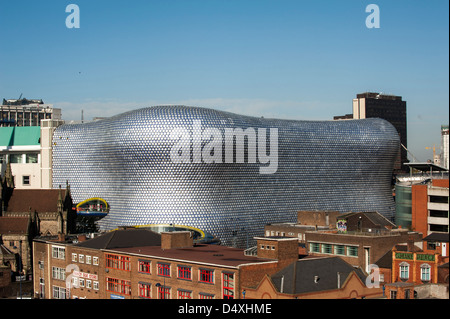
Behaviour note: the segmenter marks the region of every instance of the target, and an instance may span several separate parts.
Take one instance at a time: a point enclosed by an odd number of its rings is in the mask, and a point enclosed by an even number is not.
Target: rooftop
[[[449,242],[449,234],[447,233],[432,233],[424,238],[423,237],[423,241],[427,241],[444,242]]]
[[[140,256],[148,256],[165,259],[174,259],[182,261],[222,266],[227,267],[237,267],[244,264],[270,262],[276,261],[273,259],[267,259],[244,255],[244,250],[235,248],[217,245],[206,245],[201,244],[188,248],[180,248],[163,250],[160,246],[145,246],[114,249],[117,251]]]
[[[158,233],[149,230],[136,228],[125,228],[112,231],[106,233],[91,239],[76,244],[76,246],[98,249],[114,249],[131,247],[136,246],[161,246],[161,235]]]
[[[289,294],[297,294],[335,289],[338,289],[338,279],[340,288],[353,271],[364,283],[366,277],[361,269],[352,266],[339,257],[320,257],[318,258],[307,258],[301,259],[291,264],[272,276],[271,279],[278,291],[282,291]]]
[[[3,234],[27,234],[28,232],[29,218],[27,217],[0,217],[0,235]]]
[[[26,126],[22,127],[14,126],[12,127],[0,127],[0,148],[4,147],[21,146],[27,146],[34,145],[32,146],[40,145],[40,126]]]
[[[57,206],[59,193],[60,189],[14,189],[10,199],[9,198],[8,205],[6,211],[11,212],[24,212],[35,211],[39,213],[48,212],[54,212],[58,211]],[[61,192],[62,197],[64,200],[66,190],[62,189]]]

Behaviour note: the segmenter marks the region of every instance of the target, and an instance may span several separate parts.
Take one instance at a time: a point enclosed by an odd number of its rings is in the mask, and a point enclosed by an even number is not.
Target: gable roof
[[[307,258],[296,261],[283,269],[271,277],[274,287],[280,292],[297,295],[298,294],[338,289],[338,277],[339,279],[341,288],[349,276],[353,271],[364,283],[366,277],[360,268],[355,268],[340,258],[338,257],[321,257],[319,258]]]
[[[345,218],[343,219],[350,217],[350,216],[359,215],[361,214],[365,216],[376,225],[379,225],[385,227],[395,227],[396,225],[390,221],[385,217],[379,213],[377,212],[351,212],[339,216],[340,219]]]
[[[58,211],[57,206],[59,193],[59,189],[14,189],[10,198],[7,204],[6,212],[29,212],[31,207],[31,211],[35,211],[39,213],[46,212],[54,212]],[[67,190],[60,189],[63,201]]]
[[[134,228],[130,228],[128,229],[120,229],[108,232],[99,236],[79,243],[74,246],[77,246],[98,249],[108,249],[123,248],[143,246],[161,246],[161,234],[146,229]]]

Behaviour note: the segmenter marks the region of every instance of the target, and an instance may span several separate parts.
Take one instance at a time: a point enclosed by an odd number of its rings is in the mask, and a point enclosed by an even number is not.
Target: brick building
[[[449,180],[433,178],[429,183],[412,185],[411,190],[411,199],[412,219],[411,226],[413,230],[421,232],[426,236],[432,233],[441,233],[449,236]],[[444,245],[444,250],[442,253],[446,252],[448,257],[448,245]]]
[[[398,251],[394,248],[392,251],[392,282],[407,282],[415,284],[432,283],[438,283],[438,266],[442,264],[442,259],[439,253],[429,254],[422,251],[413,252],[411,251]]]
[[[355,268],[340,258],[338,257],[316,257],[312,258],[304,258],[289,264],[274,275],[266,275],[256,287],[246,289],[246,299],[345,299],[368,298],[379,298],[383,296],[383,292],[381,287],[370,287],[366,286],[366,281],[367,275],[359,268]]]
[[[243,250],[216,245],[194,245],[190,232],[173,232],[157,234],[144,229],[126,227],[86,240],[82,237],[67,236],[58,238],[39,238],[34,240],[34,297],[52,299],[78,298],[107,299],[113,298],[126,299],[216,299],[241,298],[244,287],[251,287],[257,285],[265,275],[275,273],[287,264],[299,259],[295,249],[284,247],[284,243],[273,241],[267,244],[274,253],[272,258],[245,255]],[[296,240],[293,247],[297,247]]]
[[[378,213],[357,213],[346,217],[357,220],[355,224],[356,229],[353,228],[353,222],[349,222],[346,226],[338,226],[337,230],[309,231],[305,232],[307,244],[308,254],[315,256],[336,256],[340,257],[352,265],[360,267],[368,273],[370,264],[373,264],[382,257],[397,244],[406,244],[411,241],[420,247],[422,246],[422,234],[402,229],[388,229],[392,226],[389,223],[386,227],[372,221],[385,218],[375,217]],[[358,223],[359,219],[363,222]],[[361,216],[366,216],[366,219]]]

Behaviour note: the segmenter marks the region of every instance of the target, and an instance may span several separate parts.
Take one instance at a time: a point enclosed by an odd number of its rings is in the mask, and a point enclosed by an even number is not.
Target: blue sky
[[[248,115],[306,120],[332,120],[333,116],[352,113],[352,99],[359,93],[370,91],[399,95],[408,103],[408,147],[419,160],[431,159],[432,151],[424,148],[436,144],[439,153],[441,124],[448,124],[449,87],[449,1],[379,0],[306,1],[300,0],[160,0],[156,1],[56,0],[34,1],[17,0],[0,2],[0,98],[39,98],[62,109],[64,120],[80,120],[82,108],[85,118],[114,115],[132,109],[160,104],[182,104],[213,108]],[[364,8],[372,2],[380,7],[380,29],[367,29],[365,22],[367,15]],[[66,28],[66,6],[73,3],[80,7],[80,29]]]

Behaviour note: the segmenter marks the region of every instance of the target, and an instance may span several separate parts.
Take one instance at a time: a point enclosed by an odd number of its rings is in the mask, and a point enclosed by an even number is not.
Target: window
[[[93,265],[97,265],[98,267],[99,262],[99,258],[94,256],[93,259]]]
[[[158,298],[161,299],[170,299],[170,289],[171,288],[160,285],[159,287],[158,285]]]
[[[402,262],[400,265],[400,279],[408,279],[409,277],[409,264],[405,262]]]
[[[392,291],[391,289],[390,294],[390,299],[396,299],[397,297],[397,291]]]
[[[22,154],[10,154],[10,163],[23,163],[23,158]]]
[[[320,244],[318,243],[310,243],[310,251],[314,253],[319,253],[320,251]]]
[[[65,268],[53,267],[52,268],[52,278],[54,279],[65,280],[66,278],[66,273]]]
[[[93,284],[93,289],[95,290],[99,290],[99,282],[98,281],[94,281]]]
[[[56,246],[52,246],[52,258],[59,259],[65,259],[65,247]]]
[[[79,263],[84,263],[84,255],[83,254],[79,254],[78,259],[79,257]]]
[[[234,274],[232,273],[223,273],[223,299],[234,299]]]
[[[337,255],[344,255],[346,254],[346,250],[344,245],[335,245],[334,248],[334,253]]]
[[[421,265],[421,280],[424,281],[430,281],[431,279],[430,272],[431,268],[430,265],[426,264],[422,264],[424,265]]]
[[[66,299],[66,288],[55,286],[52,287],[53,297],[55,299]]]
[[[131,270],[131,264],[130,257],[123,256],[110,254],[106,254],[106,267],[108,268],[129,271]]]
[[[331,254],[332,252],[332,245],[330,244],[322,244],[322,253],[327,254]]]
[[[151,263],[150,261],[142,260],[138,260],[138,271],[142,273],[151,274]]]
[[[170,264],[162,263],[158,263],[158,275],[168,277],[170,277]]]
[[[111,292],[127,295],[131,295],[131,285],[130,281],[106,277],[106,291]]]
[[[405,297],[405,299],[410,299],[410,290],[408,289],[406,289],[404,293]]]
[[[38,261],[38,268],[40,269],[44,269],[44,261]]]
[[[81,288],[85,287],[85,279],[83,278],[79,278],[78,283],[79,287],[83,287]]]
[[[76,253],[72,253],[72,262],[77,262],[77,254]]]
[[[34,153],[27,153],[26,156],[26,163],[38,163],[38,154]]]
[[[92,281],[90,280],[86,280],[86,288],[91,289],[92,287]]]
[[[200,269],[200,273],[199,280],[200,282],[209,283],[214,283],[214,275],[213,277],[214,272],[211,270],[204,269]]]
[[[214,299],[214,295],[209,294],[205,293],[199,293],[199,299]]]
[[[142,298],[145,298],[150,299],[151,297],[151,284],[149,283],[144,283],[140,282],[138,285],[138,296]]]
[[[356,246],[348,246],[347,249],[347,255],[350,256],[354,257],[358,257],[358,247]]]
[[[190,291],[182,290],[178,290],[178,299],[192,299],[192,292]]]
[[[180,279],[191,280],[191,267],[185,266],[178,266],[178,278]]]
[[[92,258],[91,256],[86,255],[86,264],[91,264]]]
[[[26,175],[22,176],[22,185],[30,185],[30,177],[29,175]]]

